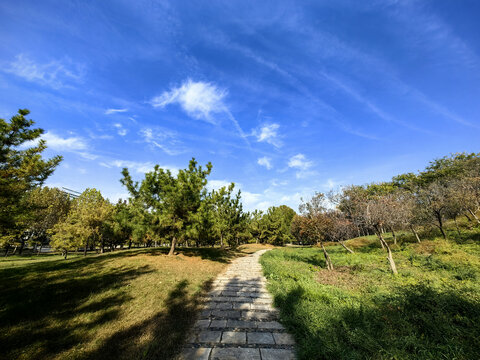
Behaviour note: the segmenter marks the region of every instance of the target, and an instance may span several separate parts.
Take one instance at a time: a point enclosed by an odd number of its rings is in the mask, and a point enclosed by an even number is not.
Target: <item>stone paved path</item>
[[[205,307],[195,325],[181,356],[185,360],[195,359],[210,360],[241,359],[256,360],[286,360],[295,359],[294,346],[294,339],[278,321],[278,313],[272,306],[272,298],[265,288],[266,280],[263,276],[259,258],[266,250],[261,250],[251,255],[236,259],[232,263],[223,274],[219,275],[213,284],[213,289],[208,296]]]

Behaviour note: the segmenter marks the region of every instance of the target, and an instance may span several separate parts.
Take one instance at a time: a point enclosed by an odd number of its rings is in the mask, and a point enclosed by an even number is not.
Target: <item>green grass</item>
[[[166,257],[167,249],[156,248],[125,251],[84,257],[74,255],[65,261],[59,255],[17,256],[0,260],[0,359],[166,359],[173,358],[181,346],[198,310],[199,298],[208,287],[210,282],[227,264],[230,258],[240,254],[230,251],[215,249],[181,249],[178,256]]]
[[[480,336],[480,231],[463,229],[460,236],[453,231],[448,232],[451,238],[448,242],[431,234],[422,234],[431,238],[419,244],[414,243],[412,235],[402,234],[398,245],[392,245],[399,275],[395,276],[390,273],[385,253],[373,237],[353,239],[346,243],[357,252],[349,255],[340,245],[327,246],[336,271],[326,271],[322,251],[317,248],[289,248],[272,250],[263,255],[261,260],[268,283],[268,287],[274,296],[276,305],[280,310],[282,322],[294,334],[298,344],[299,359],[478,359],[478,340]]]

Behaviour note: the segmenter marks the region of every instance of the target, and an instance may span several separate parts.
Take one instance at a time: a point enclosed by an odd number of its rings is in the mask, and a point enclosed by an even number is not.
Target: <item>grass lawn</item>
[[[318,247],[276,249],[265,254],[261,258],[269,289],[274,296],[276,306],[280,307],[282,323],[297,337],[299,359],[460,359],[479,359],[480,319],[480,230],[463,229],[460,237],[450,230],[451,241],[433,237],[417,245],[411,236],[403,235],[401,244],[393,247],[399,275],[395,276],[390,273],[385,253],[373,237],[353,239],[346,243],[357,252],[349,255],[340,245],[327,246],[335,268],[332,272],[326,270],[322,251]]]
[[[185,334],[193,322],[199,305],[198,300],[213,278],[226,267],[230,258],[255,251],[258,246],[250,245],[241,248],[239,252],[216,249],[179,249],[179,255],[171,257],[165,256],[167,250],[162,248],[126,250],[102,255],[72,256],[65,261],[58,255],[47,255],[5,258],[0,259],[0,359],[168,359],[174,357],[183,343]]]

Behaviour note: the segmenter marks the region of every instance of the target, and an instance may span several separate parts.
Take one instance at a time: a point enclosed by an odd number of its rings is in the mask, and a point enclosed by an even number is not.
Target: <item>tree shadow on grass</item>
[[[185,256],[198,256],[202,258],[200,259],[214,261],[224,263],[228,263],[237,256],[234,251],[228,249],[214,248],[180,248],[182,249],[177,249],[179,253]]]
[[[40,260],[46,257],[52,257],[52,254],[42,254],[34,258],[25,255],[25,258],[17,257],[11,260],[11,265],[0,268],[0,273],[2,277],[0,281],[9,281],[5,278],[28,275],[33,272],[46,272],[51,270],[55,271],[59,268],[66,269],[81,269],[88,265],[95,264],[98,266],[117,258],[129,258],[139,256],[166,256],[170,248],[160,247],[156,248],[148,248],[119,250],[102,254],[89,254],[85,256],[76,257],[65,260],[63,258],[53,259],[35,262],[28,262],[28,260],[36,259]],[[205,248],[177,248],[176,253],[184,256],[195,257],[199,257],[203,260],[209,260],[224,263],[228,263],[238,255],[233,251],[228,249],[212,248],[203,247]]]
[[[108,327],[108,323],[119,318],[121,305],[133,298],[120,289],[139,277],[154,271],[148,266],[119,265],[113,268],[108,261],[113,258],[105,255],[99,256],[37,263],[26,267],[0,269],[0,338],[1,348],[0,359],[16,359],[20,357],[28,359],[50,359],[83,343],[92,343],[95,332],[88,331],[97,327]],[[183,343],[184,335],[192,325],[198,308],[198,300],[201,293],[191,297],[187,291],[188,282],[185,280],[178,283],[165,302],[165,310],[140,324],[117,332],[103,343],[96,351],[89,353],[76,351],[73,356],[77,359],[167,359],[173,357]],[[203,285],[206,290],[210,285],[209,281]],[[115,257],[121,256],[115,253]]]
[[[131,299],[128,295],[116,290],[141,275],[151,272],[148,266],[138,267],[119,267],[103,271],[101,261],[96,262],[94,257],[78,261],[45,263],[34,264],[31,268],[9,268],[0,271],[0,338],[2,345],[2,356],[8,359],[18,358],[21,353],[24,358],[47,359],[80,343],[90,340],[85,338],[88,329],[110,322],[118,317],[119,305]],[[85,266],[86,262],[90,262],[90,266]],[[73,318],[78,319],[72,324]]]
[[[218,261],[216,262],[227,263],[237,255],[234,252],[228,249],[205,247],[177,247],[175,251],[176,255],[180,255],[192,257],[199,257],[203,260]],[[120,256],[126,256],[128,257],[141,255],[154,256],[166,256],[171,248],[159,247],[157,248],[151,248],[128,250],[119,251],[109,254],[109,256],[117,257]]]
[[[176,285],[175,289],[171,291],[165,303],[165,310],[138,324],[119,331],[102,343],[98,349],[81,357],[85,359],[173,359],[181,350],[182,346],[200,308],[200,295],[207,291],[211,285],[210,281],[205,283],[201,294],[190,296],[187,290],[188,280],[183,280]]]
[[[321,305],[308,303],[315,300],[306,297],[305,290],[300,286],[286,294],[276,297],[275,302],[279,305],[283,322],[297,338],[299,359],[458,359],[471,359],[478,358],[478,338],[480,338],[480,304],[464,295],[451,291],[438,291],[425,284],[398,288],[389,297],[381,297],[372,303],[347,306],[342,302]],[[315,309],[315,320],[305,314],[305,309]],[[318,316],[324,317],[320,322]]]

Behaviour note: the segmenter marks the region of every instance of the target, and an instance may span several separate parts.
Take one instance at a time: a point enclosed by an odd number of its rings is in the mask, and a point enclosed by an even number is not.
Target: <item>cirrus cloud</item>
[[[215,84],[212,83],[199,81],[197,82],[188,79],[179,87],[174,87],[151,100],[151,106],[163,108],[171,104],[177,104],[190,116],[196,119],[204,120],[211,123],[217,123],[212,116],[212,114],[224,112],[228,110],[224,103],[224,99],[227,93],[226,90],[218,88]]]
[[[253,131],[253,135],[257,138],[257,142],[265,142],[270,144],[278,148],[282,146],[283,142],[280,139],[280,135],[278,134],[278,130],[280,127],[280,125],[276,123],[270,124],[263,124],[260,128]]]
[[[272,169],[271,158],[265,156],[263,157],[262,157],[257,160],[257,164],[258,164],[265,167],[269,170]]]

